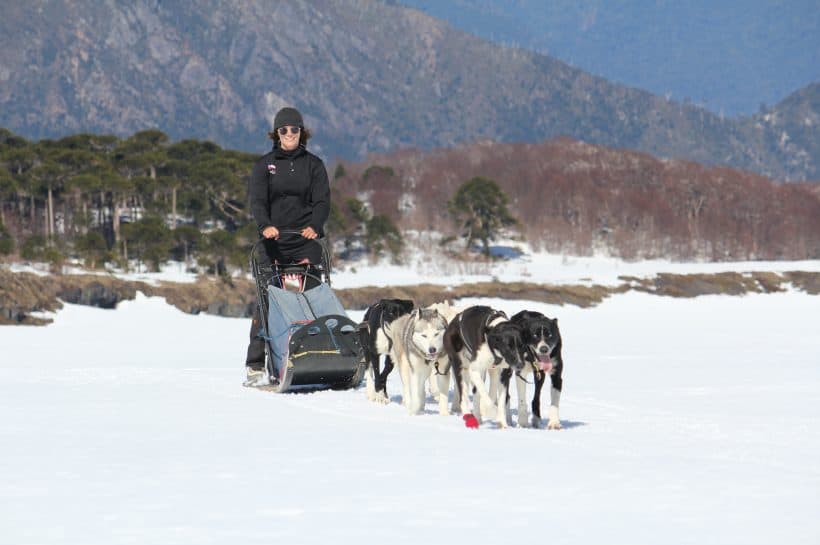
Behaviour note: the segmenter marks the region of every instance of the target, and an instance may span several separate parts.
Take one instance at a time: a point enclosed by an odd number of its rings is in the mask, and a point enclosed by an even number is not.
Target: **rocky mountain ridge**
[[[361,158],[371,153],[410,147],[433,148],[486,139],[504,142],[534,142],[560,135],[613,147],[642,150],[661,157],[683,158],[709,165],[725,164],[784,180],[818,180],[818,86],[807,87],[761,116],[731,119],[596,77],[547,56],[487,42],[412,9],[371,0],[334,0],[275,3],[197,0],[185,4],[78,0],[37,1],[4,5],[0,28],[0,124],[29,138],[48,138],[84,131],[124,134],[156,126],[176,139],[207,138],[227,147],[260,152],[268,147],[266,134],[274,114],[282,105],[297,104],[315,133],[315,150],[327,158]]]
[[[817,52],[820,48],[820,11],[813,0],[774,2],[770,0],[747,0],[742,4],[704,0],[690,0],[686,2],[636,2],[628,0],[460,0],[445,2],[438,0],[397,0],[401,4],[419,9],[456,27],[501,44],[513,44],[553,56],[591,73],[680,101],[688,98],[714,112],[732,116],[752,115],[781,100],[792,92],[820,79],[820,65],[817,61]]]

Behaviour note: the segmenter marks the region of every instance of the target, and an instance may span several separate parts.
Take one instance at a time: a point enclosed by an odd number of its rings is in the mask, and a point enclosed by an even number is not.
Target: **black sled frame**
[[[330,288],[330,260],[326,239],[316,239],[317,243],[322,245],[322,264],[288,264],[270,263],[261,240],[257,241],[251,250],[250,265],[256,283],[257,299],[262,326],[260,334],[265,339],[265,376],[267,384],[260,388],[280,393],[302,389],[347,389],[356,387],[362,382],[365,366],[358,334],[358,325],[347,316],[340,302]],[[298,235],[299,232],[281,231],[282,235]]]

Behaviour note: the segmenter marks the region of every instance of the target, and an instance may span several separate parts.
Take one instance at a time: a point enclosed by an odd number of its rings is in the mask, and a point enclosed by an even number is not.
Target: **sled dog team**
[[[397,365],[402,384],[402,402],[411,414],[420,414],[424,408],[428,385],[442,415],[449,415],[448,402],[451,375],[454,380],[452,412],[463,415],[468,426],[474,427],[483,419],[495,421],[499,427],[506,428],[511,422],[509,386],[514,377],[516,387],[519,427],[541,427],[540,394],[547,376],[551,385],[547,429],[560,429],[559,410],[563,369],[561,338],[557,321],[537,312],[522,311],[508,318],[505,313],[487,306],[455,307],[450,302],[436,303],[423,308],[414,308],[413,301],[400,299],[383,299],[368,308],[358,331],[367,364],[366,392],[369,399],[379,403],[389,403],[386,387],[388,375]],[[529,384],[534,386],[531,401],[526,397]],[[472,393],[473,406],[468,405]],[[528,405],[532,408],[531,420]]]

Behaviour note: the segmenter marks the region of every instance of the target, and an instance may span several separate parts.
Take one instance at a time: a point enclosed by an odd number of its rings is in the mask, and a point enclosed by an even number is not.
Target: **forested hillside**
[[[518,221],[516,230],[535,247],[581,255],[601,249],[626,258],[661,257],[714,260],[763,259],[814,259],[820,256],[820,192],[815,184],[778,184],[757,174],[721,167],[709,167],[686,161],[662,160],[643,153],[605,148],[568,139],[557,139],[537,144],[505,144],[486,142],[449,150],[407,151],[373,157],[361,164],[343,164],[336,188],[341,193],[365,196],[376,214],[385,214],[406,229],[434,229],[453,233],[448,204],[462,183],[477,176],[495,180],[509,199],[508,208]]]
[[[5,130],[0,131],[0,253],[18,253],[22,258],[60,263],[69,256],[80,256],[91,268],[107,261],[126,265],[129,259],[145,260],[154,266],[170,258],[185,260],[197,257],[204,266],[233,261],[232,256],[249,238],[245,201],[246,176],[254,158],[251,154],[222,149],[211,142],[188,140],[171,143],[163,132],[154,130],[144,131],[123,139],[108,135],[79,134],[55,141],[47,140],[32,143]],[[250,228],[250,237],[255,236],[255,229]]]
[[[57,138],[82,132],[109,133],[122,137],[156,127],[174,139],[203,138],[226,148],[262,152],[275,111],[284,105],[298,106],[314,134],[313,147],[328,159],[361,160],[372,152],[389,152],[408,147],[432,149],[485,140],[534,143],[561,136],[610,147],[640,150],[659,157],[678,158],[754,171],[783,182],[820,179],[819,133],[820,117],[816,99],[805,101],[799,116],[783,116],[773,124],[776,108],[753,118],[734,118],[713,113],[687,100],[675,100],[598,77],[547,55],[486,41],[412,9],[381,1],[345,0],[269,2],[237,0],[176,2],[57,0],[5,3],[0,20],[0,125],[30,139]]]
[[[401,260],[412,231],[438,232],[442,250],[456,259],[474,259],[473,243],[480,247],[502,235],[520,238],[537,248],[580,255],[603,251],[628,258],[655,257],[716,260],[763,259],[817,259],[820,255],[820,197],[815,184],[778,184],[764,177],[726,168],[709,168],[691,162],[660,160],[641,153],[614,150],[562,138],[538,144],[503,144],[486,142],[449,150],[411,151],[374,156],[362,163],[340,162],[330,165],[333,205],[327,230],[335,244],[338,259],[355,259],[365,253]],[[107,135],[78,134],[58,140],[29,141],[7,130],[0,130],[0,253],[14,259],[41,260],[57,264],[76,257],[92,268],[108,263],[125,267],[137,260],[153,267],[171,258],[215,274],[245,266],[248,247],[257,235],[248,212],[246,186],[255,155],[220,148],[212,142],[193,140],[172,142],[162,131],[148,130],[123,138]],[[489,205],[491,219],[478,208]]]

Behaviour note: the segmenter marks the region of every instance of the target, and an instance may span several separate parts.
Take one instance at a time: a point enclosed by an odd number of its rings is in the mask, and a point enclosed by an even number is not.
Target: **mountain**
[[[816,53],[820,50],[820,11],[816,0],[749,0],[741,3],[696,0],[684,2],[637,2],[626,0],[456,0],[445,2],[434,0],[400,0],[401,4],[418,8],[459,28],[499,43],[512,44],[554,56],[582,69],[606,78],[680,100],[688,99],[713,111],[733,115],[757,113],[762,104],[774,104],[798,88],[820,79],[820,64]]]
[[[796,142],[793,147],[773,145],[765,127],[751,118],[727,119],[690,104],[679,103],[591,75],[548,56],[488,42],[412,9],[368,0],[266,3],[237,1],[195,0],[186,3],[44,0],[4,5],[0,28],[0,124],[28,138],[49,138],[84,131],[124,134],[155,126],[175,139],[204,138],[232,148],[261,152],[268,147],[266,133],[276,110],[286,104],[299,106],[316,136],[311,147],[326,157],[361,158],[370,153],[407,147],[434,148],[487,139],[505,142],[536,142],[559,134],[612,147],[643,150],[658,156],[684,158],[706,164],[727,164],[784,180],[819,179],[818,158]],[[805,129],[811,138],[818,139],[816,126]]]
[[[794,93],[769,110],[754,117],[753,122],[756,129],[764,134],[765,146],[779,155],[779,160],[789,172],[801,171],[814,173],[813,178],[817,179],[818,163],[820,156],[820,96],[820,83],[814,83]]]

